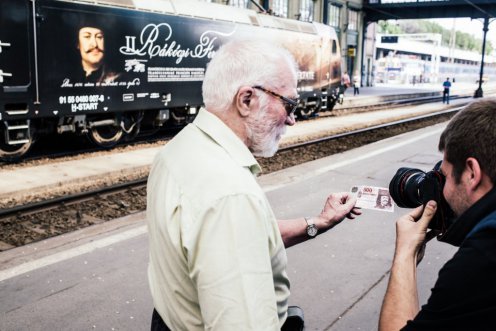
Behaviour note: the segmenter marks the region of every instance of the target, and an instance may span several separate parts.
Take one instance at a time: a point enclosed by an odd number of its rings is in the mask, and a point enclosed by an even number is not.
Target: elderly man
[[[382,307],[379,324],[379,331],[400,330],[494,330],[496,326],[496,229],[496,190],[494,186],[496,179],[496,131],[494,125],[496,121],[496,99],[476,101],[469,105],[452,119],[442,134],[439,143],[439,149],[445,153],[440,170],[445,177],[443,195],[457,218],[449,222],[449,226],[439,240],[460,247],[454,256],[443,266],[428,302],[419,310],[416,280],[416,266],[421,248],[426,239],[427,227],[437,208],[436,201],[430,201],[422,212],[421,206],[398,220],[396,247],[389,283]]]
[[[361,212],[354,208],[355,200],[348,193],[330,194],[321,213],[316,217],[277,221],[261,187],[257,183],[254,177],[262,171],[253,155],[268,157],[275,153],[286,125],[293,125],[295,121],[293,113],[297,105],[297,72],[295,61],[287,51],[269,43],[253,41],[240,41],[226,44],[217,52],[207,68],[203,84],[203,97],[206,109],[199,112],[197,118],[164,147],[155,160],[149,177],[147,216],[150,239],[149,281],[155,309],[151,329],[174,330],[279,330],[287,318],[289,290],[289,282],[286,272],[286,247],[299,243],[326,231],[347,217],[352,218]]]

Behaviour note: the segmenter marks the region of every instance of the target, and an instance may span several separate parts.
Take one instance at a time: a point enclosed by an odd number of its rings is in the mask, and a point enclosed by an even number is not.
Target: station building
[[[376,35],[377,24],[365,21],[365,10],[367,5],[406,3],[411,3],[411,0],[282,0],[254,0],[258,6],[250,0],[202,0],[204,1],[221,3],[227,5],[257,10],[260,7],[267,9],[269,13],[277,16],[305,21],[314,21],[330,25],[336,30],[341,47],[342,65],[341,72],[348,72],[350,76],[361,75],[361,86],[370,86],[383,82],[414,83],[415,81],[436,83],[450,77],[464,81],[479,81],[481,54],[441,46],[440,35],[428,34],[398,35]],[[485,64],[483,82],[495,73],[495,57],[487,56],[484,61]],[[384,37],[392,37],[398,41],[394,43],[384,41]],[[463,13],[469,16],[472,15],[466,7]],[[443,14],[458,16],[446,10]],[[420,13],[407,13],[413,18]],[[456,5],[454,0],[450,5]]]
[[[460,82],[475,83],[480,79],[481,56],[479,53],[462,50],[441,45],[441,34],[425,34],[377,34],[375,42],[376,50],[375,54],[374,83],[408,83],[412,84],[419,83],[438,83],[443,81],[447,78]],[[483,82],[487,80],[496,73],[496,56],[485,55],[484,60],[484,71]]]
[[[271,14],[276,16],[304,21],[312,21],[327,24],[333,27],[336,31],[340,43],[342,60],[341,72],[348,72],[350,76],[358,75],[362,72],[361,82],[363,86],[372,86],[373,72],[375,24],[371,24],[365,30],[362,7],[363,5],[363,0],[298,0],[294,1],[286,0],[255,0],[261,7],[265,9]],[[237,7],[260,10],[251,0],[203,0],[209,2],[214,2]]]

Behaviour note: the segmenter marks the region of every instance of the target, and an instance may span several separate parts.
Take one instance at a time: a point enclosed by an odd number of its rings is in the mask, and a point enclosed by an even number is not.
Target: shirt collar
[[[262,172],[260,166],[248,148],[234,132],[221,120],[215,115],[205,110],[201,109],[195,119],[193,124],[206,134],[226,151],[240,166],[249,168],[249,169],[253,175],[257,175]]]
[[[456,246],[460,246],[474,227],[484,218],[495,210],[496,202],[496,187],[487,193],[456,219],[452,225],[448,229],[445,234],[440,237],[439,241],[445,242]]]

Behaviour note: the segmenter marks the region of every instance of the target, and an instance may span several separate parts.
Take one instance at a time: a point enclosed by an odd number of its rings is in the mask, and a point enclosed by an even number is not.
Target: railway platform
[[[146,273],[148,259],[146,226],[143,212],[120,220],[111,221],[114,225],[90,227],[68,235],[58,237],[0,253],[0,329],[5,331],[24,330],[149,330],[152,307]],[[347,220],[338,226],[314,239],[288,249],[288,272],[291,282],[290,304],[297,304],[305,310],[306,330],[376,330],[380,307],[387,283],[394,250],[395,232],[395,220],[407,211],[396,207],[394,213],[365,210],[362,216],[355,220]],[[328,193],[338,191],[348,191],[354,185],[386,186],[398,168],[405,166],[430,170],[442,156],[437,150],[438,137],[446,124],[441,124],[397,136],[355,149],[260,177],[259,181],[266,193],[278,218],[289,218],[318,213]],[[453,247],[433,241],[428,244],[426,255],[419,268],[420,303],[426,301],[439,269],[454,253]]]
[[[78,231],[21,247],[0,252],[0,330],[148,330],[152,306],[146,278],[147,254],[147,236],[143,212],[127,217],[89,227]],[[292,284],[291,303],[304,307],[308,330],[375,330],[382,297],[384,293],[394,247],[394,220],[406,211],[398,209],[392,214],[367,210],[359,220],[346,222],[313,241],[288,249],[289,273]],[[436,147],[441,125],[395,137],[350,151],[260,177],[259,181],[266,192],[278,218],[288,218],[317,213],[329,192],[348,190],[354,185],[386,186],[398,167],[408,166],[429,170],[440,157]],[[140,150],[30,167],[19,171],[0,170],[0,199],[12,198],[17,194],[36,195],[59,186],[61,192],[68,190],[65,185],[114,179],[131,174],[145,176],[158,147]],[[331,116],[315,121],[305,121],[289,128],[282,144],[297,142],[297,137],[311,131],[316,135],[353,129],[390,120],[393,113],[396,118],[429,112],[448,107],[439,101],[422,105],[342,116]],[[439,268],[453,253],[453,249],[433,241],[429,246],[427,255],[419,270],[421,303],[426,300]],[[386,88],[389,92],[400,93],[391,87],[379,87],[361,88],[359,99],[371,101],[373,96],[384,96]],[[457,107],[470,99],[457,99],[450,106]],[[398,88],[414,93],[418,90]]]

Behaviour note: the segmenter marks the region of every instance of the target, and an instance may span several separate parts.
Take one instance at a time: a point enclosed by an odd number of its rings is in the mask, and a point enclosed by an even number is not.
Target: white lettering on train
[[[178,64],[185,58],[202,58],[206,57],[211,58],[214,54],[214,43],[219,36],[231,36],[236,31],[235,28],[232,32],[226,33],[211,30],[206,31],[200,36],[198,44],[192,48],[184,48],[175,40],[171,40],[173,32],[171,26],[166,23],[149,24],[144,27],[141,32],[138,43],[136,36],[125,36],[126,46],[119,47],[120,52],[125,55],[138,56],[148,56],[150,59],[154,57],[165,57],[176,58],[176,64]],[[160,45],[159,41],[166,41]]]
[[[98,103],[80,103],[76,104],[71,104],[71,111],[74,112],[88,110],[97,110],[98,106]]]

